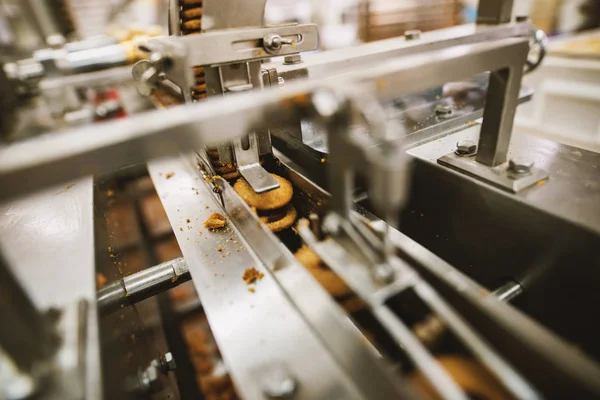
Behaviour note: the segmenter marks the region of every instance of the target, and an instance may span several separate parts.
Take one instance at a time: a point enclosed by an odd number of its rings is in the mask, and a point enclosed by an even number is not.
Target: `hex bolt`
[[[162,372],[165,373],[176,370],[177,366],[173,356],[171,352],[167,352],[167,353],[161,356],[160,359],[159,365]]]
[[[435,112],[436,116],[444,118],[446,118],[450,117],[453,113],[452,107],[448,105],[442,104],[440,104],[435,107]]]
[[[476,142],[472,140],[466,139],[467,140],[462,140],[457,143],[457,148],[455,152],[455,154],[459,155],[460,156],[471,156],[476,154],[477,152],[477,144]]]
[[[508,167],[508,171],[520,175],[525,175],[531,173],[534,163],[531,161],[524,159],[514,158],[509,160]]]
[[[289,399],[293,397],[296,390],[297,384],[295,379],[283,370],[271,369],[262,381],[262,391],[265,396],[270,399]]]
[[[393,268],[386,264],[380,264],[376,265],[372,271],[372,277],[375,283],[382,285],[388,284],[394,281],[395,277],[395,272]]]
[[[405,31],[404,36],[406,41],[416,40],[420,39],[421,35],[421,31],[419,30],[407,30],[409,31]]]
[[[300,54],[293,54],[284,57],[284,64],[286,65],[290,65],[297,64],[302,62],[302,59]]]

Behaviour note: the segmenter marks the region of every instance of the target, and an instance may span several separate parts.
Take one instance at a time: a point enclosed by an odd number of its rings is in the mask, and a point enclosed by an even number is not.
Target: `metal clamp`
[[[306,51],[316,50],[318,46],[318,34],[316,24],[303,24],[272,27],[218,30],[205,32],[201,35],[174,36],[149,40],[149,46],[171,47],[176,44],[184,47],[188,55],[188,67],[199,65],[212,66],[268,58],[273,54],[283,56]]]

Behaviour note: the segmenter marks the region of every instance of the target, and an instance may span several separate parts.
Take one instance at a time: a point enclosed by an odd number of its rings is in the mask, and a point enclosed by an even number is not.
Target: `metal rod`
[[[523,292],[523,287],[518,283],[514,281],[509,281],[491,293],[495,296],[501,301],[505,302],[509,302]]]
[[[134,274],[125,277],[110,284],[98,291],[97,298],[98,309],[100,314],[105,315],[127,305],[131,305],[177,286],[191,279],[187,265],[183,258],[176,258],[176,259],[151,267]]]

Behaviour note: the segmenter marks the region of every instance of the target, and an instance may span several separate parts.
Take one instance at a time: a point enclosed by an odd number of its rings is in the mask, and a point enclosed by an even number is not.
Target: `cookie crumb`
[[[247,290],[250,291],[248,292],[255,293],[255,288],[252,287]]]
[[[226,223],[226,217],[218,213],[213,213],[204,223],[204,227],[211,229],[216,229],[225,227]]]
[[[249,268],[247,268],[244,272],[242,279],[249,285],[254,283],[258,280],[262,279],[264,276],[264,274],[257,270],[253,267]]]
[[[175,173],[173,172],[169,172],[165,174],[166,179],[169,179],[174,176]]]

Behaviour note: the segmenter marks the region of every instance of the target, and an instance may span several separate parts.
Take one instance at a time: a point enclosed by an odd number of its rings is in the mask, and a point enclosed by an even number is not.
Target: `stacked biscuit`
[[[235,163],[231,163],[225,164],[221,162],[218,150],[212,149],[207,152],[211,163],[217,175],[218,175],[225,179],[230,180],[235,180],[240,176],[239,172]]]
[[[345,310],[350,313],[355,313],[365,308],[365,304],[363,300],[356,296],[343,280],[327,267],[321,260],[315,252],[305,245],[295,253],[295,257]]]
[[[279,188],[263,193],[257,194],[244,178],[240,179],[234,184],[233,188],[240,196],[257,214],[262,222],[266,224],[269,229],[274,232],[279,232],[291,227],[297,218],[297,213],[295,208],[291,203],[293,195],[293,186],[289,181],[277,175],[271,174],[279,184]]]

